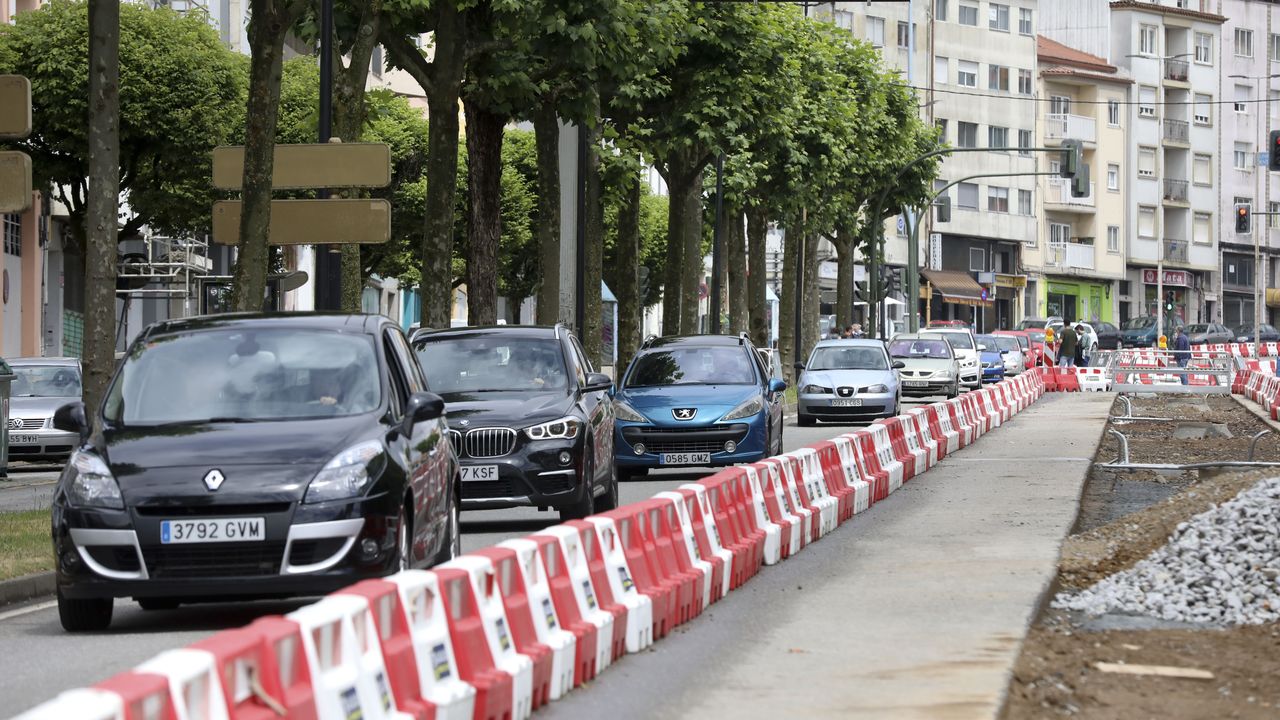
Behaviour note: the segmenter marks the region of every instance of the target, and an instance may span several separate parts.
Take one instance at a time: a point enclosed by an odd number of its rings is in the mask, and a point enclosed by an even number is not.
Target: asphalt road
[[[70,635],[61,630],[54,601],[46,600],[0,611],[0,657],[20,658],[21,662],[9,662],[0,678],[0,696],[5,698],[2,711],[6,714],[23,711],[67,689],[90,685],[138,664],[164,650],[183,646],[220,630],[241,626],[262,615],[284,613],[304,604],[306,600],[186,606],[170,611],[144,611],[131,601],[117,599],[112,627],[105,633]],[[512,510],[469,512],[463,515],[463,551],[484,547],[509,538],[520,537],[557,523],[557,514],[522,508]],[[709,474],[709,470],[655,472],[643,480],[624,483],[620,489],[622,503],[638,501]],[[23,485],[0,482],[0,509],[29,509],[49,487],[47,478],[32,474]],[[804,563],[782,564],[788,576],[803,584],[805,574],[840,556],[840,546],[825,543],[804,554]],[[847,426],[827,425],[800,429],[789,419],[783,440],[787,451],[847,431]],[[752,593],[733,593],[736,607],[744,622],[763,622],[769,611],[767,606],[751,607]],[[625,676],[632,670],[623,662],[615,672]],[[574,692],[599,695],[605,691],[585,689]],[[704,631],[712,641],[716,631]],[[904,408],[916,407],[917,402],[908,402]]]

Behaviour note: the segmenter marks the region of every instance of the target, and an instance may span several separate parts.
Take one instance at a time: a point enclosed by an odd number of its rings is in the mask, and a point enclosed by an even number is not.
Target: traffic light
[[[936,222],[949,222],[951,218],[951,198],[945,195],[940,197],[935,201],[936,211]]]
[[[1090,193],[1090,165],[1081,163],[1077,172],[1071,179],[1071,196],[1074,198],[1081,198],[1088,197]]]
[[[1268,169],[1271,171],[1280,171],[1280,130],[1272,130],[1269,135]]]
[[[1238,234],[1251,234],[1251,206],[1248,204],[1235,204],[1235,232]]]
[[[1068,179],[1073,178],[1081,170],[1083,148],[1080,141],[1072,139],[1062,140],[1061,148],[1060,177]]]
[[[1165,312],[1172,312],[1174,309],[1175,301],[1176,297],[1174,292],[1168,291],[1165,298]]]
[[[901,292],[901,283],[896,269],[892,268],[888,268],[887,283],[885,294],[888,295]]]

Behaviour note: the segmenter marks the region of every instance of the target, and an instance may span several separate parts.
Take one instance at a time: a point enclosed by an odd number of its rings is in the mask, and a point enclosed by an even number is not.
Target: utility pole
[[[907,277],[902,285],[906,295],[905,309],[907,314],[908,329],[912,332],[918,331],[918,295],[919,255],[918,234],[912,231],[921,220],[915,216],[913,208],[907,207],[904,211],[904,217],[907,227],[909,240],[908,249]],[[914,22],[914,12],[915,0],[908,0],[908,52],[907,65],[908,85],[915,87],[915,70],[916,26]]]
[[[334,33],[333,22],[334,0],[321,0],[320,74],[318,129],[318,143],[328,143],[332,135],[333,38]],[[314,308],[318,311],[336,311],[341,309],[341,255],[337,246],[329,245],[316,245],[315,250],[315,297]],[[318,193],[318,198],[325,199],[329,197],[329,191],[321,189]]]
[[[720,154],[716,159],[716,189],[715,212],[712,253],[712,274],[710,298],[710,313],[709,334],[717,334],[721,333],[721,296],[722,288],[721,278],[724,271],[722,231],[724,220],[723,191],[724,155]]]

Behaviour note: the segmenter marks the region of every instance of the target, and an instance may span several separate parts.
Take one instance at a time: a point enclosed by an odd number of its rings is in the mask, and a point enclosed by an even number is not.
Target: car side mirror
[[[774,378],[769,381],[768,387],[770,393],[778,393],[783,392],[787,389],[788,385],[786,381],[779,378]]]
[[[793,369],[799,372],[805,371],[805,363],[797,362],[793,364]]]
[[[444,414],[445,403],[442,397],[434,393],[428,392],[415,392],[410,396],[402,423],[401,432],[406,436],[411,434],[413,426],[418,423],[438,419]]]
[[[977,346],[979,351],[987,351],[988,347],[981,344]]]
[[[905,361],[897,360],[892,363],[892,369],[902,369],[906,367]]]
[[[611,390],[613,386],[613,382],[608,376],[602,373],[589,373],[586,378],[586,382],[583,388],[583,392],[594,392]]]
[[[53,417],[53,428],[66,432],[73,432],[78,434],[82,442],[89,437],[89,426],[83,402],[78,401],[63,405],[56,410]]]

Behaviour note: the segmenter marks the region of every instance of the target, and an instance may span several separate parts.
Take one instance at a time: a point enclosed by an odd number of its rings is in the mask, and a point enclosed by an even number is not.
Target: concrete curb
[[[0,581],[0,608],[21,602],[55,594],[56,587],[55,573],[51,571],[23,576],[7,580]]]

